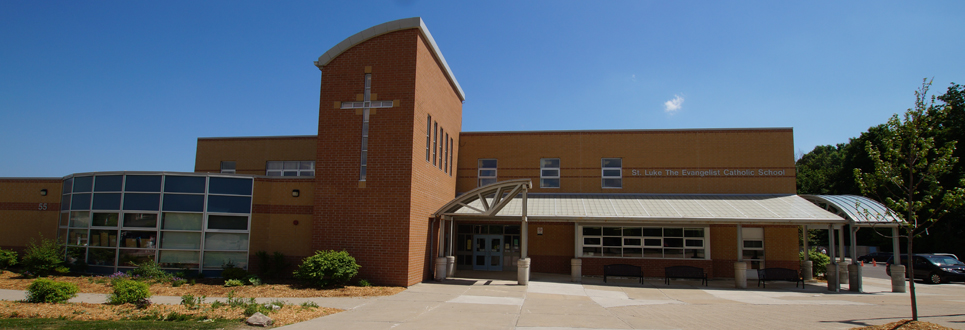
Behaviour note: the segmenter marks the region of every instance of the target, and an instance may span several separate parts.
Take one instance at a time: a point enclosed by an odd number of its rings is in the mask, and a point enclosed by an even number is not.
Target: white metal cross
[[[393,108],[394,101],[373,101],[371,93],[371,73],[365,73],[364,92],[362,96],[362,101],[348,102],[340,102],[340,109],[361,109],[363,118],[362,131],[362,140],[361,144],[359,181],[366,181],[367,157],[367,150],[369,127],[369,120],[371,109],[380,108]]]

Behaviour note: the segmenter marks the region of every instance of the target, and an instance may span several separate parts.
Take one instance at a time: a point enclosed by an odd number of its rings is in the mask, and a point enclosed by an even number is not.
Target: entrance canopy
[[[847,220],[796,195],[680,194],[550,194],[528,193],[526,217],[530,221],[613,222],[633,222],[715,224],[825,224],[846,224]],[[458,220],[497,220],[518,221],[523,215],[523,199],[515,198],[517,185],[510,180],[479,188],[462,195],[441,208],[434,215],[438,217],[446,217]]]
[[[904,220],[897,217],[896,213],[877,201],[863,196],[845,195],[802,195],[801,197],[806,199],[830,211],[847,219],[851,225],[862,227],[880,226],[883,227],[895,227]]]

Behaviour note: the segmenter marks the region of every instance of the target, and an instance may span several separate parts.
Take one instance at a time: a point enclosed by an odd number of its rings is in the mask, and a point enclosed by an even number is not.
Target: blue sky
[[[914,104],[914,91],[924,78],[934,78],[933,93],[942,94],[951,82],[965,83],[965,31],[960,24],[965,12],[964,1],[900,2],[896,1],[812,2],[766,1],[522,1],[327,1],[297,2],[239,1],[0,1],[0,177],[56,177],[88,171],[193,171],[197,137],[222,136],[309,135],[317,134],[319,71],[312,63],[322,53],[354,33],[390,20],[422,16],[466,94],[462,131],[794,127],[796,152],[807,152],[817,145],[842,143]]]

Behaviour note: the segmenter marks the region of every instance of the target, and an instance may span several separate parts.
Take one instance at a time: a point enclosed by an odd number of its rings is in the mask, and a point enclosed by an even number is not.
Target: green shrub
[[[236,279],[227,279],[229,280],[225,280],[224,287],[229,287],[242,286],[246,285],[240,280]]]
[[[75,284],[63,282],[59,282],[44,278],[40,278],[33,281],[28,287],[26,301],[34,303],[55,303],[64,302],[76,296],[78,288]]]
[[[812,261],[812,275],[817,276],[820,274],[825,274],[827,270],[827,266],[830,262],[830,257],[824,254],[817,251],[816,248],[810,248],[808,256],[810,261]],[[799,255],[800,260],[804,261],[804,253],[802,250]]]
[[[10,250],[6,250],[0,249],[0,270],[6,269],[11,266],[15,265],[17,262],[17,252]]]
[[[159,281],[166,281],[171,279],[173,275],[161,269],[158,263],[152,260],[149,260],[139,264],[131,262],[132,265],[137,267],[127,272],[128,276],[136,277],[141,279]]]
[[[171,283],[172,285],[172,287],[179,287],[188,283],[189,282],[185,279],[179,278],[174,278]]]
[[[65,255],[65,247],[56,240],[42,239],[39,245],[31,241],[26,250],[22,262],[23,267],[26,272],[33,276],[47,276],[53,273],[66,273],[70,270],[64,265]]]
[[[190,294],[186,294],[181,296],[181,305],[185,305],[186,308],[191,309],[197,309],[201,307],[205,300],[207,296],[196,297]]]
[[[140,306],[144,304],[151,295],[149,291],[149,286],[147,283],[131,280],[122,279],[113,282],[113,293],[108,296],[108,303],[113,304],[133,303]]]
[[[257,276],[253,275],[249,275],[245,280],[245,284],[247,285],[258,286],[262,284],[262,283],[261,279]]]
[[[360,267],[353,258],[345,251],[331,251],[316,251],[315,255],[305,258],[302,263],[294,273],[295,278],[303,281],[312,286],[323,287],[330,285],[343,285],[356,275]]]
[[[363,287],[369,287],[373,285],[368,281],[364,279],[360,279],[357,283],[358,283],[358,286]]]
[[[245,280],[249,275],[249,273],[243,269],[235,267],[233,264],[228,264],[223,266],[223,270],[221,276],[224,280]]]

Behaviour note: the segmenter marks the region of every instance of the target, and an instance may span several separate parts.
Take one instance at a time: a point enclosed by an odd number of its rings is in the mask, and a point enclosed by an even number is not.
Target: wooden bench
[[[665,267],[665,283],[669,286],[671,278],[676,279],[699,279],[703,281],[700,283],[707,287],[708,284],[707,275],[702,268],[691,266],[673,266],[669,267]]]
[[[639,282],[643,285],[643,273],[641,267],[627,264],[613,264],[609,265],[604,265],[604,281],[606,284],[608,276],[625,277],[635,277],[639,278]]]
[[[767,268],[758,270],[758,286],[760,287],[763,282],[766,289],[766,282],[775,280],[795,282],[795,288],[799,282],[804,289],[804,282],[798,271],[785,268]]]

